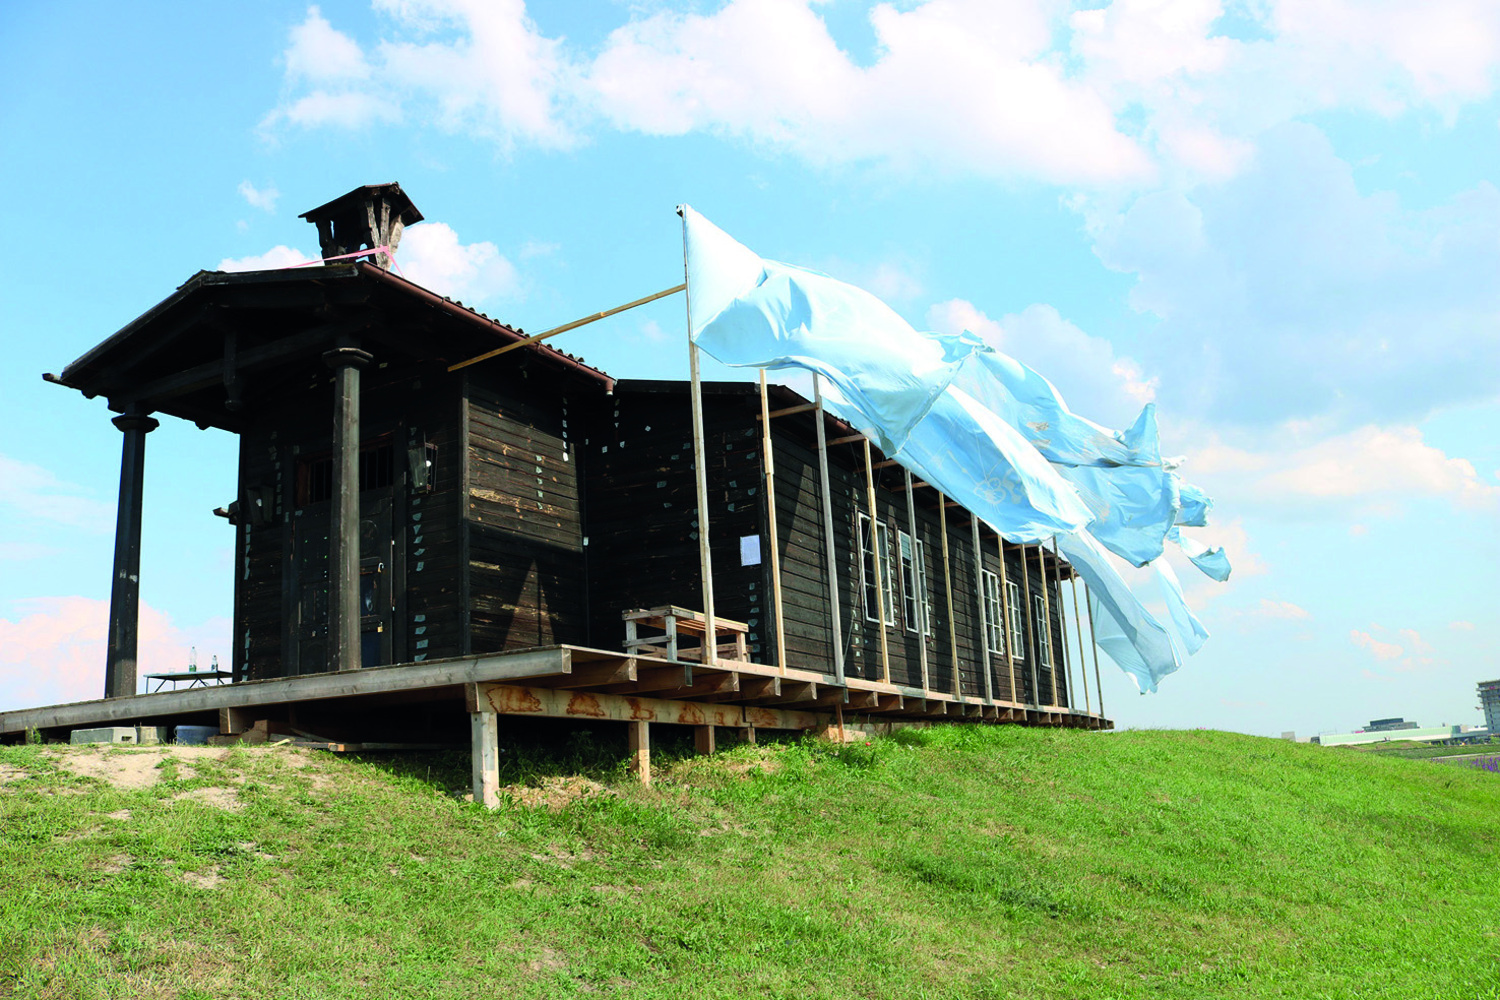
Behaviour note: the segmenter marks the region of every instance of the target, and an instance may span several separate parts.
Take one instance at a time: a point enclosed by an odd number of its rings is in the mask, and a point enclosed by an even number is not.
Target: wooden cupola
[[[370,260],[389,271],[392,257],[399,244],[404,227],[423,220],[423,216],[396,182],[359,187],[329,202],[298,216],[317,226],[322,257],[326,259],[351,254],[363,249],[372,250]],[[389,252],[372,252],[384,246]]]

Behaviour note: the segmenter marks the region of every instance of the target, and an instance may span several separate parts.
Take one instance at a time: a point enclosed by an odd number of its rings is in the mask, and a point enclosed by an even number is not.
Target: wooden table
[[[169,682],[173,684],[173,689],[177,690],[177,684],[182,681],[189,681],[189,688],[201,686],[208,686],[208,681],[213,680],[216,684],[220,684],[225,680],[233,681],[234,675],[230,672],[209,670],[211,671],[192,671],[144,675],[148,683],[153,680],[158,681],[155,691],[160,691],[165,684]]]
[[[648,609],[628,610],[621,614],[626,626],[625,652],[629,653],[663,657],[672,660],[704,661],[707,623],[703,612],[672,606],[664,606]],[[749,662],[747,643],[748,624],[716,617],[714,622],[715,638],[724,633],[732,635],[728,641],[718,642],[714,658]],[[679,642],[683,636],[696,637],[697,645],[682,647]],[[640,636],[640,627],[661,630],[662,635]]]

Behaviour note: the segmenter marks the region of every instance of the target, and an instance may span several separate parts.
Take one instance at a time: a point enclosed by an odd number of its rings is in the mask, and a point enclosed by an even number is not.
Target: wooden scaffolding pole
[[[699,352],[693,337],[690,288],[684,282],[690,369],[690,390],[698,519],[698,533],[705,632],[700,662],[709,666],[717,661],[718,655],[714,604],[707,476],[707,464],[699,358]],[[684,274],[687,268],[687,231],[684,219]]]
[[[941,548],[946,604],[946,613],[950,643],[950,659],[952,667],[952,694],[956,697],[961,696],[958,651],[956,641],[956,625],[950,561],[950,553],[946,517],[947,502],[943,493],[939,491],[938,496]]]
[[[1077,576],[1075,572],[1069,575],[1075,613],[1075,623],[1079,647],[1079,660],[1083,691],[1085,698],[1087,714],[1092,715],[1091,702],[1087,686],[1087,662],[1082,630],[1082,617],[1078,597]]]
[[[913,606],[915,610],[922,686],[924,693],[930,690],[928,658],[926,644],[926,635],[929,624],[926,617],[925,586],[925,564],[919,559],[919,543],[918,526],[915,507],[913,479],[910,470],[905,470],[905,486],[911,547]]]
[[[993,704],[992,665],[988,642],[988,628],[983,579],[981,539],[978,518],[971,514],[971,523],[974,569],[975,590],[979,613],[977,620],[979,629],[979,665],[984,678],[984,697],[987,704]]]
[[[826,560],[826,571],[832,632],[831,641],[837,684],[843,685],[846,677],[838,584],[839,576],[837,571],[833,508],[827,448],[824,407],[820,376],[813,374],[813,381],[817,447],[820,479],[820,500]]]
[[[1039,578],[1043,600],[1043,625],[1047,638],[1048,666],[1051,679],[1051,707],[1059,707],[1057,688],[1057,674],[1055,662],[1054,645],[1050,628],[1050,603],[1045,568],[1045,550],[1043,545],[1038,541]]]
[[[1015,704],[1022,703],[1017,688],[1014,660],[1013,639],[1014,635],[1009,598],[1009,585],[1004,548],[1004,538],[997,533],[997,550],[999,558],[1002,617],[1004,631],[1003,654],[1009,671],[1010,693],[1010,701]]]
[[[1053,538],[1054,570],[1054,580],[1059,603],[1059,611],[1061,650],[1064,672],[1069,684],[1067,707],[1072,708],[1075,691],[1067,645],[1067,635],[1065,609],[1061,589],[1061,557],[1056,534]]]
[[[1023,571],[1022,592],[1022,610],[1026,625],[1027,641],[1027,658],[1030,662],[1033,698],[1033,704],[1039,708],[1041,704],[1038,663],[1036,647],[1036,636],[1029,581],[1029,570],[1026,553],[1026,546],[1021,544],[1021,563]]]
[[[871,527],[871,551],[876,596],[877,622],[880,643],[881,665],[881,680],[890,683],[890,677],[883,582],[879,541],[879,518],[870,444],[867,437],[863,441],[864,461]]]
[[[775,618],[775,631],[777,650],[777,665],[781,673],[785,673],[787,662],[785,643],[785,629],[777,520],[774,459],[765,369],[759,369],[759,381],[763,434],[763,459],[765,470],[765,482],[764,487],[767,509],[767,523],[770,543],[769,566],[772,579],[773,610]]]
[[[1098,647],[1096,633],[1092,615],[1092,602],[1088,600],[1088,591],[1085,585],[1085,603],[1089,610],[1089,618],[1090,634],[1096,678],[1096,688],[1100,702],[1100,716],[1103,720],[1105,711],[1098,656]]]

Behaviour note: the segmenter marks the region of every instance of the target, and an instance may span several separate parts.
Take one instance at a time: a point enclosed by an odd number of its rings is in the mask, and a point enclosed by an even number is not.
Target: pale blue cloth
[[[1050,381],[1022,363],[998,351],[977,352],[964,362],[953,382],[1007,422],[1052,463],[1082,466],[1160,466],[1161,459],[1154,403],[1146,405],[1134,424],[1126,431],[1113,431],[1073,413]]]
[[[1167,537],[1177,544],[1192,563],[1207,576],[1219,582],[1226,582],[1231,572],[1231,565],[1222,547],[1218,546],[1211,547],[1183,535],[1175,525]]]
[[[944,335],[918,332],[871,294],[815,272],[759,258],[684,205],[688,289],[695,342],[700,348],[727,365],[803,369],[823,376],[829,384],[825,399],[830,410],[853,424],[887,454],[992,524],[1014,542],[1031,542],[1080,528],[1092,517],[1071,486],[1013,428],[966,393],[948,387],[962,360],[984,346],[972,334]]]
[[[1163,559],[1152,564],[1167,607],[1174,640],[1179,646],[1182,659],[1197,653],[1209,637],[1210,633],[1188,606],[1180,582],[1170,565]]]
[[[1087,530],[1104,546],[1133,565],[1143,566],[1162,555],[1166,538],[1173,528],[1179,505],[1178,476],[1161,468],[1144,466],[1088,467],[1056,465],[1057,471],[1075,487],[1094,518]]]
[[[688,290],[693,342],[724,365],[770,369],[798,368],[820,374],[840,390],[842,415],[888,455],[894,455],[955,375],[961,362],[983,344],[975,335],[919,333],[879,299],[864,290],[811,270],[760,258],[689,207],[683,206]]]
[[[1179,489],[1181,505],[1176,521],[1177,525],[1195,527],[1206,526],[1208,513],[1213,505],[1213,500],[1200,487],[1182,482]]]
[[[1095,635],[1098,644],[1123,671],[1130,675],[1142,692],[1154,692],[1162,678],[1178,669],[1183,658],[1180,642],[1145,608],[1112,564],[1107,551],[1085,531],[1058,536],[1058,546],[1087,585]]]

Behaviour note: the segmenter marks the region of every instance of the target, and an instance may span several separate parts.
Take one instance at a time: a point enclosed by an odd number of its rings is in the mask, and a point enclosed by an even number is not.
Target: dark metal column
[[[359,477],[360,431],[360,369],[371,361],[372,355],[354,347],[340,347],[323,354],[324,360],[334,373],[334,404],[332,479],[332,503],[330,515],[329,606],[329,670],[355,669],[361,667],[361,641],[359,603],[360,542]]]
[[[139,587],[144,471],[145,435],[159,426],[159,421],[133,408],[111,421],[124,433],[111,596],[104,698],[128,696],[136,694],[138,642]]]

